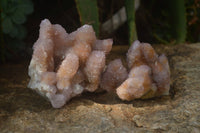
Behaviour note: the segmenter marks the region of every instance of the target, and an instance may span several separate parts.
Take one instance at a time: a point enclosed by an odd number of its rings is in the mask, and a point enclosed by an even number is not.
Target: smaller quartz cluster
[[[107,91],[116,92],[120,99],[129,101],[134,99],[143,98],[149,98],[164,95],[168,95],[170,87],[170,73],[168,61],[165,55],[158,56],[150,44],[136,41],[132,44],[127,53],[127,61],[128,71],[123,65],[121,59],[116,59],[110,62],[107,66],[105,65],[106,59],[106,55],[111,51],[113,42],[112,39],[97,40],[93,29],[90,25],[85,25],[79,28],[75,31],[69,34],[65,30],[64,28],[57,24],[51,24],[49,20],[46,19],[41,22],[39,36],[33,47],[33,55],[29,67],[29,75],[31,78],[28,87],[31,88],[49,100],[54,108],[60,108],[73,97],[78,95],[85,91],[93,92],[100,88]]]
[[[28,86],[29,87],[35,90],[40,94],[48,99],[51,103],[54,108],[60,108],[68,101],[73,97],[80,94],[84,91],[88,91],[93,92],[98,89],[101,79],[101,75],[104,69],[105,65],[106,56],[111,50],[113,41],[111,39],[101,40],[97,40],[92,26],[86,25],[82,26],[76,31],[69,34],[58,24],[52,25],[49,20],[46,19],[41,22],[40,27],[39,39],[35,43],[33,47],[34,50],[31,62],[29,66],[29,75],[31,79]]]
[[[156,96],[167,95],[169,94],[170,84],[170,72],[169,68],[168,61],[165,55],[158,56],[150,44],[146,43],[140,43],[139,41],[135,41],[131,46],[128,51],[127,56],[127,63],[129,71],[128,75],[125,81],[122,83],[118,81],[121,78],[125,79],[124,78],[127,73],[120,60],[115,60],[111,62],[110,63],[106,71],[103,76],[102,82],[103,82],[102,88],[106,89],[107,90],[115,90],[115,87],[117,87],[116,92],[120,99],[129,101],[134,99],[143,98],[151,98]]]
[[[127,55],[127,59],[128,67],[130,70],[128,77],[128,79],[118,88],[117,89],[117,93],[120,98],[126,100],[131,100],[133,99],[142,97],[143,98],[147,98],[164,95],[168,95],[169,94],[170,84],[170,70],[167,57],[163,54],[159,56],[157,55],[155,51],[150,44],[146,43],[140,43],[139,41],[135,41],[129,49]]]

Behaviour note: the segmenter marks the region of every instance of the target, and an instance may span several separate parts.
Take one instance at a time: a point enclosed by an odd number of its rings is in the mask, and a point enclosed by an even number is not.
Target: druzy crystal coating
[[[112,49],[113,39],[98,40],[91,25],[84,25],[72,33],[68,34],[63,27],[57,24],[51,24],[49,20],[46,19],[41,22],[39,36],[33,47],[33,55],[29,67],[29,71],[28,73],[31,78],[28,87],[34,90],[49,100],[54,108],[60,108],[73,97],[77,96],[86,91],[93,92],[99,89],[114,92],[116,92],[120,99],[125,100],[131,100],[139,98],[146,98],[163,95],[167,95],[169,93],[170,85],[170,73],[168,61],[165,55],[158,56],[150,44],[136,41],[132,44],[127,53],[127,64],[128,68],[124,67],[120,59],[116,59],[110,62],[106,65],[106,57]]]

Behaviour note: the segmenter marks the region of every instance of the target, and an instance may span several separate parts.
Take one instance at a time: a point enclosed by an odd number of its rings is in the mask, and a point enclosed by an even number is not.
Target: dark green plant
[[[1,35],[1,43],[2,43],[4,39],[5,44],[4,42],[5,49],[6,47],[8,50],[10,45],[12,48],[21,47],[23,46],[17,46],[20,45],[24,42],[21,41],[26,37],[27,31],[26,33],[26,29],[23,25],[26,21],[27,15],[31,14],[33,11],[33,4],[31,0],[0,0],[1,12],[1,26],[2,28],[1,33],[2,31],[4,35],[5,36]],[[3,44],[2,45],[3,47]]]
[[[93,27],[98,37],[99,33],[99,18],[98,11],[97,0],[75,0],[76,2],[76,4],[80,18],[80,21],[82,25],[85,24],[91,24]]]
[[[185,42],[187,32],[186,17],[185,1],[183,0],[171,0],[169,1],[170,5],[170,13],[171,17],[172,33],[173,34],[176,41],[176,44],[183,43]]]
[[[192,42],[196,42],[200,41],[200,18],[199,20],[200,16],[200,0],[185,0],[187,21],[187,41]]]
[[[127,17],[128,25],[129,30],[128,28],[129,36],[129,44],[130,46],[132,42],[136,40],[137,40],[137,33],[135,19],[135,0],[125,0],[125,5]]]
[[[13,38],[22,39],[26,36],[26,30],[24,26],[21,24],[24,24],[26,21],[26,16],[33,12],[33,3],[29,0],[1,0],[2,12],[2,21],[3,33],[7,34]]]
[[[187,29],[187,24],[186,15],[185,4],[184,0],[175,0],[163,1],[157,0],[153,0],[150,2],[152,3],[148,5],[144,5],[146,6],[145,9],[147,9],[148,16],[150,16],[149,25],[150,26],[152,27],[152,32],[151,34],[156,42],[156,43],[171,44],[177,44],[184,43],[186,39]],[[151,5],[151,7],[149,6],[149,5]]]
[[[3,55],[5,55],[4,51],[5,53],[4,44],[3,36],[2,27],[2,23],[1,25],[2,21],[1,18],[1,14],[2,10],[0,5],[0,61],[4,62],[5,60],[5,56]]]
[[[152,28],[153,30],[152,35],[156,41],[156,43],[169,44],[174,44],[176,42],[175,39],[174,35],[173,34],[174,30],[172,30],[172,27],[171,22],[174,22],[172,21],[171,20],[171,15],[169,11],[169,7],[164,8],[164,7],[161,6],[161,5],[165,6],[163,5],[168,5],[167,1],[163,1],[165,2],[160,5],[159,3],[158,6],[160,6],[160,7],[157,8],[159,9],[154,10],[153,16],[151,16],[153,21]]]

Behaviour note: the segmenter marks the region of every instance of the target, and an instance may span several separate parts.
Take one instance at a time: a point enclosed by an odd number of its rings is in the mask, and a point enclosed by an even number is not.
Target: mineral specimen
[[[116,59],[110,62],[106,68],[106,55],[111,51],[113,42],[112,39],[97,40],[93,28],[86,24],[70,34],[66,33],[65,29],[58,25],[52,25],[49,20],[46,19],[41,22],[40,27],[39,39],[35,43],[33,47],[34,52],[29,67],[29,75],[31,78],[28,87],[31,88],[49,100],[54,108],[60,108],[69,100],[85,91],[93,92],[100,88],[107,91],[116,92],[119,97],[123,100],[131,100],[139,98],[150,98],[156,96],[166,95],[169,93],[170,85],[170,73],[168,61],[165,55],[158,56],[150,44],[137,41],[134,42],[129,49],[127,55],[127,61],[128,71],[123,65],[121,59]]]
[[[103,74],[100,86],[103,89],[109,91],[115,91],[116,88],[126,79],[128,75],[127,70],[123,65],[121,60],[120,59],[116,59],[112,61],[111,61],[108,65],[104,73]]]
[[[49,100],[54,108],[60,108],[68,101],[73,97],[80,94],[84,91],[88,91],[92,92],[98,89],[101,79],[101,75],[104,69],[105,65],[105,60],[106,56],[111,50],[113,41],[111,39],[101,40],[97,40],[93,29],[90,25],[85,25],[81,27],[76,31],[70,34],[66,33],[65,29],[58,25],[52,25],[49,20],[46,19],[41,22],[40,27],[40,31],[39,38],[36,42],[33,47],[34,52],[29,67],[29,75],[31,79],[28,86]]]
[[[140,43],[139,41],[135,41],[131,46],[128,51],[127,56],[127,60],[128,66],[130,71],[127,79],[118,87],[116,91],[118,96],[123,100],[131,100],[139,98],[150,98],[156,96],[167,95],[169,94],[170,84],[170,72],[169,68],[168,61],[165,55],[158,56],[153,49],[150,44],[146,43]]]

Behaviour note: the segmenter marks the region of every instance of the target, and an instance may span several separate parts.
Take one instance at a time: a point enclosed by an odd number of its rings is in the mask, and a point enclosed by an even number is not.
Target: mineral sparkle
[[[29,71],[28,73],[31,78],[28,87],[34,90],[49,100],[54,108],[60,108],[73,97],[79,95],[85,91],[93,92],[100,88],[104,90],[116,92],[120,99],[125,100],[132,100],[138,98],[148,98],[156,96],[165,95],[169,94],[170,84],[170,73],[168,61],[165,55],[158,56],[150,44],[146,43],[140,43],[139,41],[135,41],[131,46],[127,54],[127,59],[128,69],[124,67],[120,59],[116,59],[110,62],[106,68],[106,56],[112,49],[113,39],[97,40],[93,28],[89,25],[84,25],[72,33],[68,34],[63,27],[57,24],[53,25],[47,18],[40,23],[40,31],[38,40],[35,43],[33,47],[34,52],[29,67]]]

